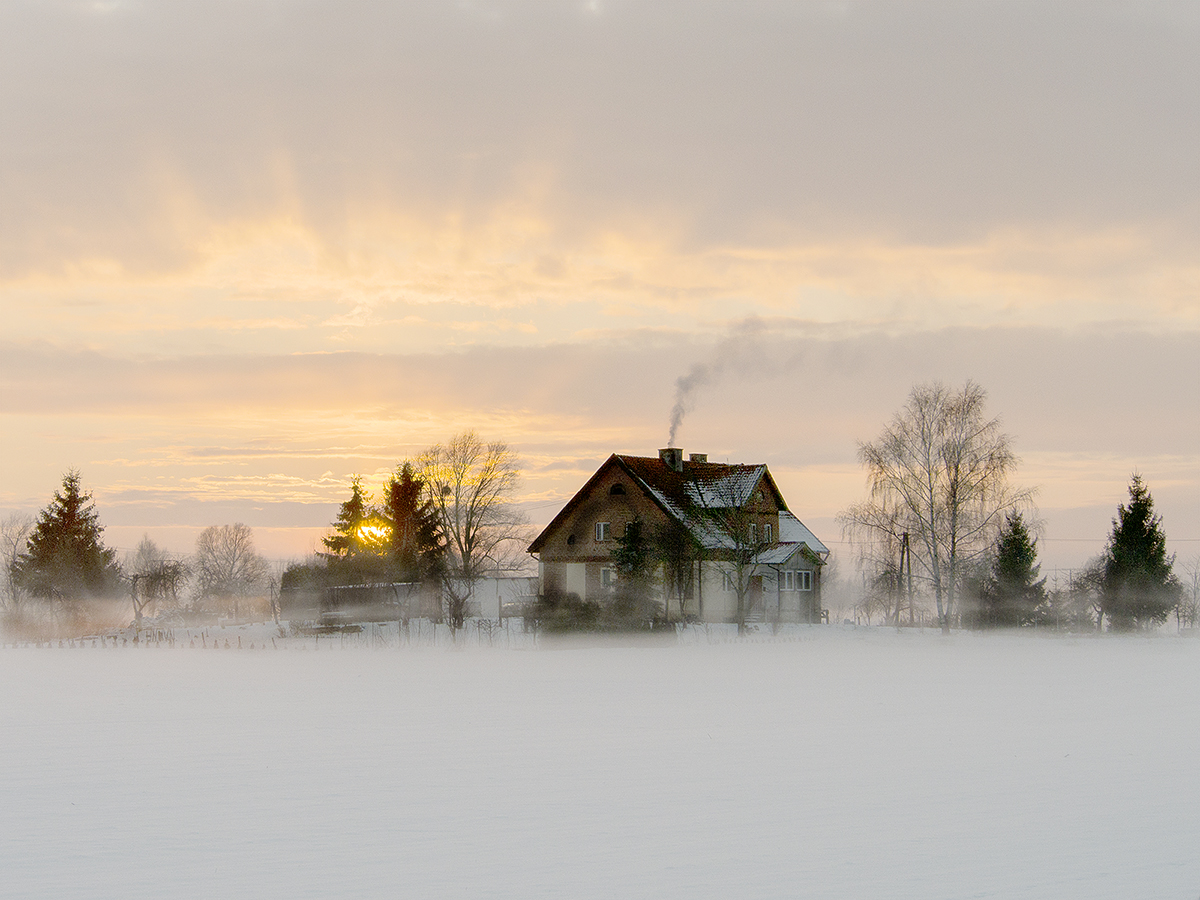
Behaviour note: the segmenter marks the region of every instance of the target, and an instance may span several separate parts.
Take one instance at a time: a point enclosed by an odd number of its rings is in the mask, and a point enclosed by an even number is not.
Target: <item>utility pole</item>
[[[901,562],[901,577],[906,573],[906,599],[908,606],[910,627],[914,624],[914,614],[913,591],[911,564],[911,552],[908,532],[903,532],[902,537]]]

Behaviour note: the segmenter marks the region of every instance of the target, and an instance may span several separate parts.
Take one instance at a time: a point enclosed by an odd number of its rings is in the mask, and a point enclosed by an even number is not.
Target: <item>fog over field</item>
[[[1132,639],[923,633],[815,628],[795,631],[788,640],[684,646],[544,645],[539,650],[462,649],[229,651],[131,648],[0,651],[0,719],[5,733],[0,771],[0,897],[369,897],[778,898],[1194,898],[1200,890],[1197,670],[1200,642],[1167,636]]]

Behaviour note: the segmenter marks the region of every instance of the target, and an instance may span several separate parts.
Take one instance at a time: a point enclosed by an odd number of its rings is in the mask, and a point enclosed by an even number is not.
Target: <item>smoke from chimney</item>
[[[706,362],[694,364],[687,373],[676,380],[675,400],[671,413],[667,447],[675,447],[678,428],[686,415],[694,408],[698,392],[722,376],[728,364],[740,359],[750,366],[760,369],[763,364],[760,335],[768,330],[768,323],[753,317],[740,323],[729,336],[718,343],[714,349],[713,358]]]
[[[675,402],[672,409],[667,447],[674,447],[678,429],[685,415],[693,409],[695,404],[694,393],[708,384],[725,368],[723,362],[716,363],[702,363],[693,365],[690,371],[676,380]]]

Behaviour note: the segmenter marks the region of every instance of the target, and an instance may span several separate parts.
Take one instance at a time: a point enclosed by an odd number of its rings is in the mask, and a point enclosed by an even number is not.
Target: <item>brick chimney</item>
[[[665,448],[659,450],[659,458],[666,466],[676,472],[682,473],[683,469],[683,450],[679,448]]]

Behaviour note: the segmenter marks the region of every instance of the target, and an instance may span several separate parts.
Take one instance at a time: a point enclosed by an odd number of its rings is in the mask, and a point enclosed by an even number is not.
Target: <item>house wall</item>
[[[703,606],[702,622],[730,622],[736,619],[736,594],[725,590],[723,584],[725,567],[710,560],[700,563]]]
[[[820,568],[806,559],[783,564],[778,569],[766,566],[755,567],[753,574],[763,578],[763,600],[761,609],[752,613],[753,617],[767,622],[796,623],[812,623],[820,621]],[[724,572],[733,570],[730,565],[710,560],[702,563],[703,573],[702,595],[703,605],[702,622],[736,622],[737,598],[736,591],[724,588]],[[812,590],[785,589],[780,582],[780,570],[812,572]],[[689,603],[688,612],[696,612],[696,606]]]
[[[637,488],[625,473],[614,466],[598,478],[589,493],[547,539],[540,552],[543,591],[554,590],[577,594],[582,598],[600,599],[609,596],[609,590],[602,585],[602,569],[612,565],[611,554],[628,523],[639,517],[649,529],[666,522],[666,518],[660,509]],[[609,522],[608,540],[597,540],[596,527],[597,522]],[[613,486],[619,486],[625,493],[612,494]]]

